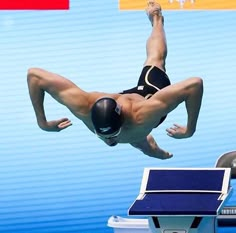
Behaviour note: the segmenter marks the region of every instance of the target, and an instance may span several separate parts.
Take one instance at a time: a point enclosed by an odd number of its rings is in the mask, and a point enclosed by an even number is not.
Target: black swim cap
[[[119,132],[120,129],[122,124],[121,110],[117,103],[113,98],[106,97],[100,99],[95,102],[91,110],[91,117],[93,125],[97,134],[103,135],[107,135],[112,134]]]

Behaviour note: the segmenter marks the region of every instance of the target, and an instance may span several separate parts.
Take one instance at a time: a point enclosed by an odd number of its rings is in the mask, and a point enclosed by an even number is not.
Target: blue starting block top
[[[230,168],[201,168],[193,169],[185,168],[181,169],[155,168],[145,168],[144,170],[143,179],[141,184],[140,193],[135,201],[130,208],[128,212],[129,215],[161,216],[164,215],[180,215],[203,216],[214,216],[218,214],[224,202],[231,191],[230,186]]]

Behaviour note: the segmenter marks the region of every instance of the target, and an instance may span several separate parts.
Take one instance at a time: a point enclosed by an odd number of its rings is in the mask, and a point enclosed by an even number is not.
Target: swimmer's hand
[[[191,137],[194,134],[192,133],[188,133],[187,127],[178,125],[179,124],[173,124],[173,126],[167,129],[166,128],[167,134],[167,135],[176,139],[179,139]]]
[[[40,126],[40,128],[46,131],[53,132],[58,132],[65,129],[73,124],[71,122],[68,118],[62,118],[62,119],[50,121],[48,121],[44,124]]]

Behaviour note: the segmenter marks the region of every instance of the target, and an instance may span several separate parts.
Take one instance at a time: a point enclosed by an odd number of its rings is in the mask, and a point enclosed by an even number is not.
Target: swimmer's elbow
[[[32,83],[37,78],[36,73],[37,75],[37,68],[29,68],[27,72],[27,80],[28,84]]]
[[[185,138],[189,138],[193,136],[195,134],[196,130],[196,128],[192,128],[194,129],[189,129],[187,130]]]
[[[29,68],[27,71],[27,77],[29,77],[29,78],[33,76],[34,74],[35,76],[36,71],[37,73],[38,68]]]
[[[198,91],[196,92],[200,93],[198,92],[203,92],[203,79],[199,77],[193,77],[195,78],[191,78],[190,77],[189,82],[187,85],[187,89],[191,91],[192,92]]]

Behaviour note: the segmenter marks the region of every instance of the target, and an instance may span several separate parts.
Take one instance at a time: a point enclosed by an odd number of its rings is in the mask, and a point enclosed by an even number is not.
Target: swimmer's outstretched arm
[[[143,140],[135,143],[131,143],[132,146],[138,149],[148,156],[164,160],[164,159],[168,159],[174,156],[170,153],[166,151],[165,151],[158,146],[155,140],[151,134],[150,134]]]

